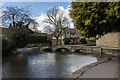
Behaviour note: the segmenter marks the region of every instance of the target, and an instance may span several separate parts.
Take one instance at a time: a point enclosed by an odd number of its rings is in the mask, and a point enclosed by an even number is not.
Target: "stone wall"
[[[118,35],[118,46],[120,49],[120,32]]]
[[[104,47],[115,48],[120,48],[120,32],[112,32],[114,33],[110,33],[106,34],[98,39],[96,42],[96,45],[100,47]]]
[[[52,46],[56,46],[57,44],[57,40],[56,39],[52,39]],[[60,38],[58,41],[58,45],[62,45],[62,42]]]

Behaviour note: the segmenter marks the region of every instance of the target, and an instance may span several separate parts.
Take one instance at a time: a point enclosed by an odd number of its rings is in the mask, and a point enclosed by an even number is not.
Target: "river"
[[[3,57],[2,62],[2,77],[5,78],[64,78],[69,75],[73,73],[75,71],[85,66],[86,65],[90,64],[94,62],[97,62],[97,58],[91,55],[82,55],[79,53],[75,53],[69,54],[54,52],[41,52],[43,53],[38,52],[37,53],[31,54],[21,54],[8,57]]]

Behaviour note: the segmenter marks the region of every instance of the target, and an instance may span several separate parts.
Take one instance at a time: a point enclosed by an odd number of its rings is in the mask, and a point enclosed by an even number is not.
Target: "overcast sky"
[[[64,16],[65,14],[67,18],[68,17],[71,22],[70,26],[71,24],[71,28],[73,28],[73,24],[69,15],[69,10],[68,12],[69,8],[69,7],[71,3],[71,2],[4,2],[6,3],[1,3],[0,5],[4,6],[2,7],[11,6],[15,6],[26,7],[30,6],[29,11],[30,9],[31,17],[35,19],[36,19],[36,20],[39,24],[40,26],[37,28],[40,30],[43,32],[44,32],[43,27],[44,29],[45,23],[43,23],[43,21],[46,16],[45,14],[48,9],[55,6],[59,7],[60,10],[64,12]]]

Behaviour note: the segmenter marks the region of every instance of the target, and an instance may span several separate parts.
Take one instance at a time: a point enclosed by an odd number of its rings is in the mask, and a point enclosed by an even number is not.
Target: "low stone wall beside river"
[[[101,48],[100,47],[92,46],[83,46],[81,50],[82,52],[87,53],[101,53]]]
[[[108,54],[118,55],[120,52],[120,48],[107,48],[103,47],[102,50],[103,53]]]
[[[86,53],[98,53],[109,54],[118,55],[120,52],[120,48],[110,48],[104,47],[90,46],[84,46],[81,48],[81,52]]]

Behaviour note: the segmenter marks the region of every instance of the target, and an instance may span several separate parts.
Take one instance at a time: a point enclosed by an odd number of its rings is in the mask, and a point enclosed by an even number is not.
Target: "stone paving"
[[[118,61],[110,61],[108,62],[104,62],[106,63],[99,64],[92,68],[88,70],[83,74],[81,74],[83,75],[78,77],[81,78],[118,78]]]
[[[78,70],[69,76],[67,77],[70,78],[77,78],[75,79],[80,78],[118,78],[118,60],[113,60],[115,61],[111,60],[113,61],[104,60],[106,61],[102,61],[94,63],[90,65],[88,65]]]

